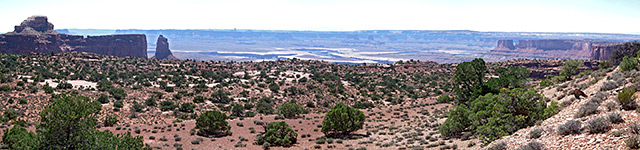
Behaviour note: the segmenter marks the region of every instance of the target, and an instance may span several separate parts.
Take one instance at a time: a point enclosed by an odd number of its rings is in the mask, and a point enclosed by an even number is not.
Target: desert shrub
[[[543,131],[542,129],[538,128],[537,129],[533,129],[535,130],[529,132],[529,138],[536,139],[540,137],[542,135]]]
[[[272,114],[274,111],[273,107],[274,107],[271,101],[272,101],[272,99],[268,97],[263,97],[257,102],[256,106],[256,110],[258,113],[265,114]]]
[[[578,74],[579,72],[578,68],[582,67],[583,63],[581,60],[567,60],[562,68],[560,69],[559,74],[561,76],[563,76],[569,79],[574,75]]]
[[[553,83],[553,82],[549,80],[543,79],[545,80],[541,80],[540,83],[540,87],[546,87],[554,84]]]
[[[588,129],[589,133],[593,134],[598,133],[603,133],[607,131],[611,128],[611,124],[610,123],[606,118],[602,117],[597,117],[588,121],[587,124],[586,128]]]
[[[601,88],[600,91],[608,91],[616,88],[620,86],[614,81],[607,81],[605,82],[604,82],[600,88]]]
[[[171,101],[165,100],[167,101],[162,101],[160,104],[160,108],[162,111],[166,111],[173,110],[179,106],[175,104]]]
[[[118,116],[113,114],[111,115],[106,116],[103,122],[105,127],[110,127],[116,124],[117,124],[118,120],[117,117]]]
[[[615,110],[617,105],[616,102],[609,102],[605,103],[605,106],[609,112],[610,111]]]
[[[626,146],[631,149],[636,149],[640,148],[640,137],[639,135],[636,135],[632,136],[625,140],[625,146]]]
[[[620,64],[620,69],[621,71],[625,71],[638,70],[639,64],[638,59],[634,57],[630,57],[624,56],[622,62]]]
[[[156,99],[152,97],[153,98],[149,98],[145,100],[145,105],[150,106],[156,106],[157,105],[156,100]]]
[[[507,144],[504,142],[501,142],[497,143],[493,145],[486,149],[489,150],[506,150],[507,148]]]
[[[369,102],[359,102],[359,101],[355,103],[352,107],[359,109],[363,109],[372,108],[374,107],[374,104]],[[307,104],[309,104],[308,102]]]
[[[602,60],[604,61],[601,61],[599,65],[598,64],[599,69],[607,69],[612,67],[613,66],[610,61],[606,60]]]
[[[470,125],[470,123],[468,119],[469,114],[471,113],[468,108],[464,105],[458,105],[456,108],[450,111],[447,119],[443,124],[439,126],[439,133],[444,136],[446,137],[459,136],[462,132],[466,130],[466,127]]]
[[[622,109],[627,110],[633,110],[637,108],[637,104],[635,100],[636,99],[636,95],[635,97],[634,94],[636,91],[636,89],[632,87],[625,87],[627,88],[623,88],[619,93],[617,97],[617,102],[621,105]]]
[[[447,103],[451,101],[452,99],[447,95],[440,95],[437,99],[437,103]]]
[[[285,103],[281,105],[278,109],[279,114],[280,114],[287,118],[294,118],[300,114],[304,113],[306,111],[301,107],[303,106],[296,104],[298,103],[288,102],[290,103]]]
[[[559,108],[558,104],[559,105],[557,101],[551,101],[549,105],[545,108],[544,108],[543,112],[543,116],[544,118],[548,118],[551,117],[559,112]]]
[[[196,103],[202,103],[207,99],[203,96],[199,95],[195,97],[194,96],[193,102]]]
[[[525,145],[522,145],[522,146],[517,149],[519,150],[543,150],[545,149],[544,144],[534,141],[532,141]]]
[[[232,115],[238,117],[242,117],[244,112],[244,107],[243,105],[234,103],[234,104],[231,105],[232,109],[231,110]]]
[[[196,105],[192,103],[184,103],[180,105],[179,111],[183,112],[190,113],[194,112],[194,107],[195,109]]]
[[[7,120],[12,120],[17,118],[18,117],[20,113],[14,109],[10,108],[6,109],[5,109],[3,113],[4,118],[9,119]]]
[[[581,129],[581,122],[577,120],[571,120],[567,122],[559,126],[558,125],[557,132],[558,134],[563,135],[576,134],[580,133]]]
[[[456,66],[456,71],[454,77],[454,85],[459,85],[454,87],[454,90],[456,94],[456,104],[465,104],[469,101],[473,100],[482,93],[473,92],[481,90],[481,86],[484,80],[484,74],[487,69],[484,60],[479,58],[477,58],[470,62],[464,62]]]
[[[623,57],[627,56],[628,57],[636,57],[638,49],[639,51],[640,49],[640,42],[628,42],[626,43],[617,49],[611,52],[610,59],[611,63],[615,64],[615,65],[619,64],[623,61]]]
[[[490,93],[479,97],[471,103],[469,116],[470,128],[475,129],[475,132],[483,142],[487,143],[499,138],[510,134],[522,128],[534,125],[537,121],[546,119],[547,115],[551,116],[557,112],[557,104],[552,108],[546,110],[544,97],[535,90],[531,89],[523,89],[518,88],[514,89],[508,89],[496,95]],[[544,115],[546,111],[548,114]]]
[[[115,147],[119,149],[141,149],[144,145],[141,136],[132,137],[129,131],[124,134],[113,135],[110,131],[100,131],[96,129],[97,121],[95,117],[100,110],[101,106],[97,101],[91,102],[89,98],[85,97],[59,96],[61,98],[56,98],[40,113],[40,117],[41,124],[37,127],[40,143],[46,143],[35,149],[111,149]]]
[[[124,106],[123,101],[124,100],[118,100],[114,101],[114,107],[118,108],[122,108]]]
[[[362,129],[365,121],[365,117],[362,111],[348,106],[341,103],[339,103],[330,110],[326,114],[324,119],[322,123],[322,127],[321,131],[326,135],[337,134],[349,134],[354,131]]]
[[[614,124],[621,123],[625,122],[624,121],[621,115],[619,114],[621,113],[614,112],[612,114],[611,112],[608,116],[609,121]]]
[[[73,85],[67,82],[63,81],[62,81],[55,87],[58,89],[69,89],[73,88]]]
[[[588,102],[579,108],[578,112],[575,115],[576,118],[581,118],[589,115],[594,114],[598,112],[597,108],[599,107],[599,104],[593,101],[590,101]]]
[[[7,145],[9,149],[35,149],[40,148],[41,145],[40,140],[35,133],[31,132],[28,132],[24,127],[18,126],[14,126],[16,127],[5,129],[4,134],[2,137],[2,142]]]
[[[264,134],[260,135],[257,136],[257,140],[256,144],[259,145],[264,145],[264,143],[269,143],[269,146],[290,146],[295,143],[297,142],[297,133],[292,129],[289,126],[286,122],[282,121],[278,122],[271,122],[267,124],[266,131]]]
[[[631,132],[633,134],[640,134],[640,124],[636,123],[635,123],[629,126],[630,133]]]
[[[222,136],[230,134],[230,131],[231,127],[226,120],[227,119],[227,115],[218,111],[207,111],[196,118],[196,128],[200,129],[198,133],[200,135],[205,135],[203,136],[211,135]]]
[[[101,103],[104,104],[109,103],[109,100],[107,95],[105,94],[101,94],[97,100]]]
[[[127,94],[124,89],[118,88],[111,88],[109,91],[110,94],[117,100],[121,100],[127,96]]]

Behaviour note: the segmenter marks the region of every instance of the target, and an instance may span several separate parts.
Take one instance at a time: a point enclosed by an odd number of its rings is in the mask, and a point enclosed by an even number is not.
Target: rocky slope
[[[636,86],[639,80],[637,71],[623,72],[618,69],[606,69],[596,71],[590,75],[586,75],[580,78],[560,84],[542,89],[543,95],[553,101],[560,102],[562,108],[558,114],[542,122],[538,125],[522,129],[509,136],[502,137],[502,138],[493,142],[490,146],[501,144],[506,144],[508,149],[515,149],[534,141],[543,144],[546,149],[629,149],[625,145],[625,140],[634,135],[629,128],[629,126],[640,121],[637,111],[620,109],[620,105],[615,101],[618,93],[623,87]],[[619,113],[624,122],[615,124],[612,120],[609,128],[605,128],[606,132],[591,134],[589,131],[590,121],[598,117],[608,118],[612,113]],[[580,131],[578,134],[561,135],[558,127],[571,120],[577,120],[581,122]],[[581,108],[591,101],[599,101],[596,113],[580,117]],[[578,100],[569,93],[576,89],[582,89],[589,97]],[[538,129],[542,131],[541,136],[537,138],[530,137],[530,133]],[[634,95],[638,96],[637,91]]]
[[[143,58],[147,58],[146,47],[146,36],[143,34],[127,34],[117,35],[89,36],[85,37],[78,35],[61,34],[56,32],[53,25],[48,20],[46,16],[32,16],[22,22],[19,26],[15,26],[15,31],[0,35],[0,52],[7,53],[22,53],[20,54],[35,52],[41,53],[60,52],[68,52],[75,51],[117,56],[131,56]]]

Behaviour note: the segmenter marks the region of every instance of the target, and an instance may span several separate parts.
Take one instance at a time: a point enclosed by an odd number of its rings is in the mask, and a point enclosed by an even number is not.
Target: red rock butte
[[[86,52],[106,55],[121,56],[131,56],[143,58],[147,58],[147,43],[145,34],[125,34],[113,35],[91,36],[73,35],[57,33],[54,29],[54,25],[49,22],[47,16],[32,16],[23,21],[19,26],[15,26],[15,31],[4,34],[0,34],[0,52],[7,53],[28,53],[35,52],[39,53],[62,52]]]

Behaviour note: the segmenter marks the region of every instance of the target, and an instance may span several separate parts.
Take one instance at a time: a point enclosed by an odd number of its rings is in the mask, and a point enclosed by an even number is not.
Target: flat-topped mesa
[[[156,54],[151,58],[160,59],[177,59],[176,57],[172,55],[172,53],[169,48],[169,46],[168,39],[162,35],[159,35],[158,39],[156,43]]]
[[[53,24],[49,23],[46,16],[32,16],[22,22],[19,26],[15,26],[15,30],[6,34],[0,34],[0,52],[7,53],[27,53],[36,52],[40,53],[61,52],[86,52],[106,55],[121,56],[131,56],[143,58],[147,58],[147,49],[146,36],[143,34],[126,34],[114,35],[92,36],[83,37],[82,35],[73,35],[56,33]]]
[[[497,47],[494,49],[505,50],[513,50],[517,48],[514,45],[513,40],[499,40],[497,44]]]
[[[492,57],[510,57],[536,59],[553,59],[557,58],[562,59],[580,59],[603,60],[607,60],[611,52],[617,48],[615,45],[619,45],[625,42],[617,41],[603,41],[581,40],[553,39],[525,39],[521,40],[518,40],[514,46],[514,40],[499,40],[495,49],[491,50],[488,55]]]

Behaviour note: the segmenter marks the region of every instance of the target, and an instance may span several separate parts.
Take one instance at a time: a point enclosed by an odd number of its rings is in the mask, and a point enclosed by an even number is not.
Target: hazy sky
[[[459,0],[288,0],[231,0],[225,1],[203,0],[111,0],[103,1],[80,0],[0,0],[0,32],[13,31],[13,27],[32,15],[46,15],[56,28],[131,29],[234,29],[301,30],[333,30],[338,31],[386,29],[391,30],[457,30],[502,31],[561,32],[640,33],[640,0]]]

